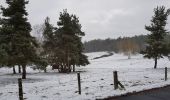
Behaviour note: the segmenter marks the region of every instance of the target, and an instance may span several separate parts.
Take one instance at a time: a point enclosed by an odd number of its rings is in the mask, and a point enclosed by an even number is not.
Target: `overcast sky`
[[[144,28],[145,25],[149,25],[150,23],[151,17],[153,14],[153,10],[156,6],[160,6],[163,5],[170,8],[170,0],[29,0],[29,5],[28,3],[27,8],[29,15],[29,21],[30,21],[32,25],[44,23],[43,22],[47,15],[51,18],[51,22],[55,27],[58,20],[59,14],[63,9],[67,9],[69,13],[71,13],[76,14],[79,18],[83,31],[85,31],[86,35],[83,39],[84,40],[100,39],[109,38],[116,38],[122,36],[131,36],[143,34],[147,34],[148,33]],[[170,30],[170,18],[169,16],[167,28],[168,29]],[[5,0],[0,0],[0,5],[4,5]]]

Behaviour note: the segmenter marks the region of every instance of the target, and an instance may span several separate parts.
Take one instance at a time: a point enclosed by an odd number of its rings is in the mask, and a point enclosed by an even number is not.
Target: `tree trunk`
[[[71,66],[67,66],[70,68],[68,68],[68,72],[71,72]]]
[[[15,66],[13,66],[13,74],[16,74]]]
[[[22,65],[22,79],[26,79],[26,65]]]
[[[73,65],[73,72],[75,72],[75,65]]]
[[[21,67],[22,66],[18,65],[18,73],[21,73]]]
[[[47,73],[47,69],[45,67],[44,72]]]
[[[157,67],[157,56],[155,59],[155,62],[154,69],[158,68]]]

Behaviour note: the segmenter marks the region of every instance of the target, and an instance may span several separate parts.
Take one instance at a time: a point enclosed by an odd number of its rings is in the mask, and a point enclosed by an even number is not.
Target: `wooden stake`
[[[118,80],[117,71],[115,71],[113,72],[114,82],[114,88],[115,90],[118,89]]]
[[[19,100],[24,100],[23,97],[23,92],[22,83],[22,79],[20,78],[18,78],[18,82],[19,92]]]
[[[165,67],[165,81],[167,81],[167,67]]]
[[[80,73],[78,71],[77,75],[78,81],[78,91],[80,95],[81,93],[81,82],[80,77]]]

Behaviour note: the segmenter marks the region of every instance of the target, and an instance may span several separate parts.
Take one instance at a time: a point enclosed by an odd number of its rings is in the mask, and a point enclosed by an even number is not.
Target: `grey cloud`
[[[29,0],[30,3],[27,7],[29,14],[29,21],[33,24],[31,25],[38,24],[42,24],[46,16],[49,16],[51,19],[51,23],[55,25],[55,27],[59,16],[59,12],[63,11],[62,10],[67,8],[69,13],[71,13],[76,14],[79,18],[82,25],[82,29],[86,32],[86,36],[82,39],[85,40],[89,40],[99,38],[116,38],[120,36],[132,36],[142,34],[146,34],[148,33],[144,28],[145,25],[149,25],[150,24],[150,20],[153,14],[153,10],[156,6],[163,5],[170,8],[170,0]],[[170,31],[170,16],[169,18],[167,27]],[[4,0],[0,0],[0,4],[4,4]]]

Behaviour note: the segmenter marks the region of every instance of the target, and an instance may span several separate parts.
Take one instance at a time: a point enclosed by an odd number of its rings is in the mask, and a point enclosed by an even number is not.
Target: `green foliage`
[[[6,44],[2,44],[1,42],[0,47],[0,59],[1,57],[0,62],[0,66],[2,66],[6,64],[6,60],[8,59],[8,55],[6,51],[6,47],[7,49]]]
[[[25,5],[28,4],[28,1],[22,0],[6,0],[6,2],[8,6],[5,8],[6,7],[1,7],[3,17],[0,22],[1,27],[0,29],[1,41],[3,41],[4,42],[0,42],[5,44],[7,48],[4,50],[7,52],[8,58],[9,59],[5,60],[7,66],[21,65],[24,66],[28,64],[33,63],[37,61],[38,57],[36,53],[36,47],[38,47],[38,45],[36,42],[35,38],[30,35],[31,30],[31,26],[29,22],[28,21],[27,16],[28,14],[25,8],[26,8]],[[24,76],[26,73],[25,72],[24,70]],[[25,71],[25,66],[24,69]]]
[[[164,57],[162,56],[167,56],[168,54],[168,49],[167,42],[165,40],[165,36],[166,36],[168,32],[165,28],[166,24],[167,24],[167,20],[168,16],[170,13],[170,9],[167,10],[166,11],[164,6],[160,6],[162,7],[158,7],[154,9],[154,16],[152,17],[151,24],[150,26],[145,26],[145,29],[149,31],[150,32],[152,33],[148,35],[148,38],[146,42],[147,42],[148,46],[147,46],[145,51],[143,53],[145,58],[146,57],[150,59],[152,58],[155,59],[155,69],[157,65],[157,59],[162,58]]]
[[[68,10],[64,10],[60,15],[58,23],[57,23],[59,27],[57,31],[58,36],[59,40],[59,44],[58,45],[62,55],[62,59],[60,63],[65,63],[66,67],[70,67],[70,65],[84,65],[89,64],[89,63],[86,56],[83,53],[82,55],[83,49],[83,45],[81,41],[82,36],[86,35],[85,34],[85,33],[81,31],[81,24],[79,24],[79,21],[76,15],[71,14],[71,15],[66,11]]]
[[[36,42],[35,38],[30,35],[31,30],[31,26],[29,22],[27,22],[27,18],[26,17],[28,14],[25,9],[25,5],[28,4],[28,1],[22,0],[8,0],[5,2],[9,5],[8,6],[7,8],[1,7],[2,13],[2,14],[4,18],[2,18],[2,28],[4,36],[5,37],[7,37],[7,39],[2,39],[7,41],[4,42],[8,45],[8,49],[7,51],[9,56],[8,63],[8,64],[12,65],[21,64],[26,64],[34,61],[35,59],[36,54],[35,53],[35,48],[38,46]]]
[[[167,44],[164,37],[168,33],[166,29],[165,29],[167,18],[170,13],[168,10],[165,13],[165,7],[161,6],[163,7],[158,7],[154,9],[154,11],[155,15],[153,17],[151,21],[151,25],[149,26],[145,26],[145,29],[151,32],[151,33],[148,37],[147,41],[148,45],[145,52],[145,57],[150,58],[162,58],[162,57],[167,55]]]
[[[46,71],[46,67],[47,69],[48,64],[47,60],[43,58],[39,58],[41,59],[37,59],[35,63],[35,66],[33,67],[34,71],[36,69],[40,70],[44,70],[45,73]]]
[[[52,64],[55,59],[54,60],[56,51],[57,43],[56,36],[54,32],[55,28],[50,24],[50,19],[47,17],[45,20],[43,34],[43,44],[42,46],[43,50],[40,55],[45,59],[46,59],[47,62],[52,65]]]
[[[8,21],[6,21],[2,19],[0,19],[0,57],[1,57],[0,61],[0,65],[6,65],[7,63],[8,58],[9,56],[8,57],[9,45],[10,45],[8,41],[10,40],[10,37],[11,27],[7,26],[6,23]]]
[[[71,15],[66,11],[68,10],[64,10],[64,11],[60,13],[59,21],[57,22],[58,28],[54,28],[49,22],[49,18],[46,18],[45,23],[45,28],[43,33],[44,39],[43,46],[44,50],[44,54],[50,65],[57,64],[60,68],[60,70],[58,71],[65,72],[70,72],[71,70],[71,66],[77,65],[78,66],[82,65],[84,66],[88,64],[90,64],[89,63],[86,56],[83,54],[82,53],[83,49],[83,45],[81,41],[82,36],[86,35],[81,30],[81,26],[78,19],[75,15]]]

